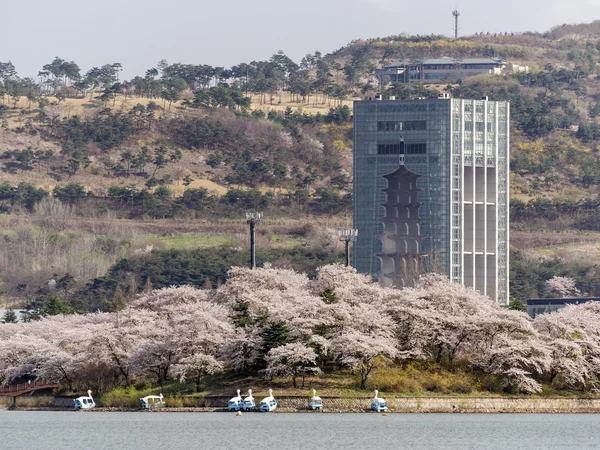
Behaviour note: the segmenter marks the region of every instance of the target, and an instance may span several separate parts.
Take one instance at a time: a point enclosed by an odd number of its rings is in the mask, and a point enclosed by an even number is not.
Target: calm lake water
[[[600,449],[600,415],[578,414],[393,414],[386,416],[375,414],[345,414],[309,413],[285,414],[247,413],[237,418],[234,413],[62,412],[15,412],[1,410],[0,415],[0,448],[13,450],[64,449],[282,449],[424,449],[431,450],[446,449],[507,450],[530,449]]]

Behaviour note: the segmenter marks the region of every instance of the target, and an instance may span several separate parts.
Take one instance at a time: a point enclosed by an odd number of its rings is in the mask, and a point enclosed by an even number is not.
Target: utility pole
[[[345,242],[345,265],[346,267],[350,266],[350,242],[356,241],[358,233],[358,229],[345,229],[339,231],[340,241]]]
[[[249,224],[250,232],[250,269],[256,269],[255,250],[255,229],[256,225],[260,224],[262,220],[262,213],[254,211],[255,212],[246,212],[247,223]]]
[[[456,8],[452,13],[454,17],[454,38],[457,39],[458,37],[458,26],[460,13]]]

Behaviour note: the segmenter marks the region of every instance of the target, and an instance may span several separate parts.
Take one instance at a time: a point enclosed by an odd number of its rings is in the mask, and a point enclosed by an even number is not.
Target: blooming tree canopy
[[[264,373],[271,379],[277,376],[292,378],[293,386],[297,387],[296,379],[300,375],[303,380],[302,387],[304,387],[304,377],[307,375],[320,373],[321,371],[317,366],[317,355],[313,349],[302,344],[298,343],[291,343],[271,349],[267,355],[267,366]]]
[[[202,290],[187,286],[159,289],[139,296],[118,312],[48,317],[34,322],[0,324],[0,382],[6,384],[36,377],[66,384],[70,387],[102,391],[137,381],[149,381],[160,384],[168,380],[192,381],[198,390],[204,376],[223,370],[277,377],[290,377],[295,386],[296,378],[348,367],[359,379],[360,387],[367,388],[374,367],[382,358],[397,364],[419,360],[452,366],[456,364],[494,376],[512,390],[539,392],[543,381],[563,384],[571,388],[596,389],[600,386],[600,304],[572,305],[554,313],[539,316],[533,321],[524,313],[503,309],[486,297],[437,275],[426,275],[411,288],[398,289],[383,287],[352,268],[339,265],[321,267],[315,280],[291,270],[268,267],[259,269],[231,268],[227,283],[214,290]]]
[[[575,280],[568,277],[554,276],[545,282],[548,289],[560,295],[561,298],[578,297],[582,296],[581,292],[576,286]]]
[[[590,388],[596,390],[600,389],[600,305],[596,302],[591,302],[578,305],[568,305],[553,313],[537,315],[534,321],[534,327],[546,344],[550,352],[550,364],[547,371],[550,382],[557,381],[571,388]]]

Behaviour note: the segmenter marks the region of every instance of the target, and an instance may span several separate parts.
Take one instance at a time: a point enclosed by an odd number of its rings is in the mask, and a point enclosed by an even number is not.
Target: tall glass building
[[[354,265],[358,271],[372,274],[374,278],[387,285],[402,285],[409,262],[434,257],[451,280],[472,287],[496,300],[502,305],[508,305],[508,274],[509,102],[440,98],[402,101],[390,100],[358,101],[354,103],[354,200],[353,211],[354,227],[359,231],[354,253]]]

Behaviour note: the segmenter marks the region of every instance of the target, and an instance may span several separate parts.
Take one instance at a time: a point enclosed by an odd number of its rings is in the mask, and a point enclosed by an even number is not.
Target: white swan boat
[[[241,392],[238,388],[237,392],[237,396],[230,399],[228,403],[228,410],[231,411],[240,411],[243,407],[244,402],[241,396]]]
[[[259,410],[262,411],[266,412],[270,412],[276,409],[277,405],[277,403],[272,394],[272,389],[269,389],[269,396],[264,398],[260,403],[259,406]]]
[[[316,394],[316,389],[313,389],[313,395],[311,398],[309,402],[309,406],[312,410],[316,410],[318,411],[322,410],[323,406],[323,404],[322,399],[318,396]]]
[[[149,409],[149,410],[157,408],[165,405],[163,394],[162,393],[158,396],[154,395],[145,396],[147,397],[140,398],[141,407],[144,409]]]
[[[91,409],[95,407],[96,405],[93,399],[91,394],[92,394],[91,390],[87,390],[88,396],[82,396],[77,398],[73,400],[74,402],[74,407],[77,409]]]
[[[375,394],[371,404],[371,410],[375,411],[376,412],[387,412],[387,403],[385,399],[381,398],[378,397],[378,390],[375,390],[374,393]]]
[[[244,400],[242,404],[242,408],[244,411],[255,410],[256,406],[254,398],[252,395],[252,391],[250,388],[248,391],[248,395]]]

